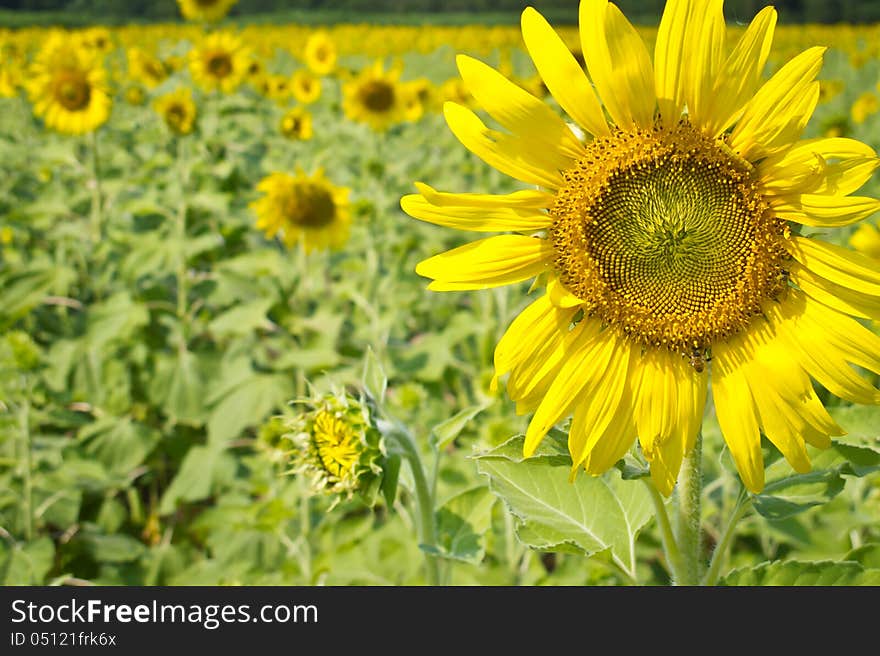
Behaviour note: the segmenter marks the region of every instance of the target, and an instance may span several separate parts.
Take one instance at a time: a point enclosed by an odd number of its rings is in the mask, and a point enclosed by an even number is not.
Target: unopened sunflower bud
[[[372,502],[380,485],[385,457],[381,434],[377,429],[366,404],[346,394],[327,394],[311,404],[311,408],[287,422],[289,432],[285,437],[293,443],[293,471],[307,478],[312,489],[317,494],[336,495],[338,500],[351,498],[357,492],[368,504]]]

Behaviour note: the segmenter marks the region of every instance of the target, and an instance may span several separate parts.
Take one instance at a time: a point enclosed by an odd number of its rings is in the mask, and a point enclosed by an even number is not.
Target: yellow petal
[[[773,7],[766,7],[757,14],[722,66],[721,72],[715,80],[711,96],[707,103],[705,115],[701,117],[701,123],[706,131],[713,136],[717,136],[735,122],[745,105],[753,96],[760,83],[762,74],[770,51],[777,18],[777,13]]]
[[[634,124],[641,127],[652,126],[656,99],[653,72],[649,54],[641,37],[617,7],[606,0],[581,0],[579,14],[580,35],[582,48],[590,75],[609,114],[617,125],[626,129]]]
[[[476,241],[422,261],[415,269],[418,274],[434,280],[427,289],[442,291],[482,289],[519,282],[533,277],[544,270],[556,252],[546,240],[516,235],[500,235]]]
[[[812,272],[831,282],[847,287],[855,291],[872,296],[880,296],[880,261],[842,247],[826,242],[799,237],[795,237],[783,243],[792,256]]]
[[[802,53],[787,63],[761,87],[745,108],[742,117],[730,134],[730,147],[744,158],[754,161],[761,157],[770,155],[788,146],[799,138],[818,101],[818,83],[812,82],[822,66],[824,47],[814,47]]]
[[[521,361],[529,357],[541,346],[552,340],[558,333],[560,340],[566,332],[570,313],[563,313],[550,303],[548,296],[543,295],[518,314],[497,344],[494,353],[495,375],[500,376],[509,371]]]
[[[667,124],[673,124],[679,120],[685,105],[684,78],[686,44],[686,34],[691,11],[691,0],[668,0],[661,19],[656,39],[654,57],[655,83],[659,113]]]
[[[880,296],[873,296],[864,294],[826,280],[812,272],[796,261],[791,261],[788,265],[791,280],[810,297],[837,311],[854,316],[880,321]]]
[[[507,207],[519,210],[530,209],[545,209],[551,207],[555,199],[555,195],[540,190],[526,189],[503,195],[468,193],[454,193],[440,192],[423,183],[416,182],[415,185],[422,196],[430,203],[435,206],[478,207],[492,208],[497,207]]]
[[[539,149],[523,139],[514,135],[507,135],[488,128],[471,110],[452,102],[446,102],[444,106],[444,115],[451,130],[463,145],[487,163],[505,174],[527,183],[545,187],[554,190],[562,186],[563,180],[560,172],[570,167],[573,162],[571,158],[552,148]]]
[[[869,197],[814,194],[802,194],[792,197],[780,196],[770,202],[777,215],[791,221],[814,227],[840,227],[853,224],[870,216],[880,209],[880,200]]]
[[[800,193],[817,193],[847,195],[857,190],[869,179],[880,163],[871,147],[856,140],[844,138],[822,138],[801,141],[786,151],[761,161],[757,167],[762,187],[768,193],[780,195],[793,192]]]
[[[458,55],[456,59],[459,71],[467,88],[483,108],[504,127],[536,149],[553,148],[573,159],[579,159],[584,153],[583,147],[566,123],[546,104],[483,62],[465,55]]]
[[[716,413],[721,430],[745,487],[752,493],[758,494],[764,487],[764,470],[760,431],[755,404],[744,370],[744,365],[750,360],[750,356],[742,346],[742,339],[735,339],[728,343],[721,342],[713,349],[712,388]]]
[[[552,223],[552,218],[547,213],[536,210],[518,210],[500,206],[491,207],[443,205],[445,206],[436,206],[420,195],[405,195],[400,202],[403,211],[417,219],[438,225],[464,230],[488,232],[521,231],[527,232],[544,229]]]
[[[703,126],[707,115],[707,109],[711,99],[714,84],[718,78],[723,60],[726,31],[722,8],[723,0],[694,0],[690,15],[686,51],[687,55],[686,60],[681,62],[685,77],[685,101],[691,121],[694,125]]]
[[[565,112],[584,129],[590,134],[598,136],[607,135],[610,131],[599,101],[585,73],[563,41],[544,18],[530,6],[522,12],[521,24],[524,41],[535,66],[550,92]]]

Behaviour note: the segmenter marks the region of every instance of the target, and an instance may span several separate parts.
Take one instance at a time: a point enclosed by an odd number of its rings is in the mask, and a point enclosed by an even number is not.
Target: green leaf
[[[569,483],[571,460],[557,455],[542,455],[522,460],[523,436],[517,436],[492,451],[476,457],[479,472],[489,477],[491,490],[504,500],[519,521],[518,535],[524,543],[535,549],[559,551],[574,551],[588,556],[607,551],[616,565],[633,577],[636,566],[635,538],[653,515],[649,492],[640,484],[633,481],[623,481],[616,470],[598,478],[582,474]]]
[[[372,347],[368,346],[364,358],[364,367],[362,379],[362,384],[369,394],[379,403],[383,402],[388,382],[383,365],[373,351]]]
[[[388,507],[393,506],[397,490],[402,459],[400,455],[392,454],[385,458],[382,475],[381,491]]]
[[[845,556],[844,560],[849,561],[855,561],[867,569],[876,569],[880,570],[880,544],[876,543],[869,543],[852,550]]]
[[[4,541],[0,541],[0,574],[3,585],[39,585],[43,583],[54,562],[55,549],[53,541],[48,537],[42,537],[29,543],[16,543],[11,545]]]
[[[856,562],[821,561],[811,562],[788,561],[782,562],[764,563],[755,567],[736,569],[721,580],[720,585],[735,586],[845,586],[867,585],[872,586],[880,585],[880,569],[866,569]]]
[[[123,476],[141,464],[159,441],[159,433],[128,418],[104,417],[82,428],[79,433],[79,438],[86,446],[85,451],[106,467],[110,473]]]
[[[174,422],[197,426],[203,424],[207,417],[206,394],[204,376],[197,356],[188,350],[178,351],[177,357],[172,358],[163,358],[157,363],[156,372],[151,382],[150,393],[151,398]]]
[[[291,380],[286,376],[274,374],[256,374],[248,378],[232,389],[216,403],[209,417],[207,426],[209,441],[213,443],[221,443],[239,436],[246,427],[262,423],[270,413],[279,409],[290,399],[294,392]]]
[[[437,512],[437,554],[441,557],[475,563],[479,563],[485,555],[484,535],[490,526],[492,509],[497,499],[486,487],[478,487],[457,495],[445,503]]]
[[[211,333],[220,338],[238,335],[246,335],[259,328],[271,325],[265,315],[274,303],[274,298],[263,298],[236,306],[218,316],[209,324],[208,329]]]
[[[148,323],[149,317],[147,309],[141,304],[136,304],[127,292],[120,292],[101,302],[90,307],[88,314],[88,337],[91,347],[98,347],[112,340],[123,341],[131,338],[136,330]]]
[[[86,551],[98,562],[121,563],[135,561],[142,557],[146,552],[146,548],[143,543],[125,534],[117,534],[107,535],[91,532],[81,534]]]
[[[433,427],[431,432],[437,448],[442,449],[455,440],[468,423],[481,412],[489,406],[492,402],[488,402],[483,404],[472,406],[464,409],[448,419]]]
[[[176,475],[162,497],[159,508],[160,514],[165,515],[174,511],[180,501],[198,501],[209,497],[218,486],[233,476],[236,465],[234,458],[217,446],[194,446],[186,454]]]

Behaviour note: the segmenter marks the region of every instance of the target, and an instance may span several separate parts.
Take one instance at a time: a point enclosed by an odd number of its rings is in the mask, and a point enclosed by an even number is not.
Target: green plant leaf
[[[362,378],[362,383],[364,387],[375,400],[379,403],[383,402],[388,382],[387,376],[383,366],[373,350],[372,347],[368,346],[364,358],[364,366]]]
[[[490,452],[476,456],[479,472],[489,477],[491,490],[504,500],[519,522],[518,535],[525,544],[536,549],[558,551],[575,551],[588,556],[609,550],[612,561],[625,572],[634,577],[636,562],[635,538],[653,515],[649,493],[639,482],[622,480],[617,470],[598,478],[582,474],[569,483],[570,461],[561,456],[545,455],[521,459],[523,436],[517,436]]]
[[[437,448],[442,449],[456,439],[461,432],[473,418],[489,406],[491,403],[487,403],[469,407],[462,410],[448,419],[433,427],[431,434]]]
[[[258,328],[270,325],[266,315],[274,302],[274,298],[263,298],[239,305],[217,316],[209,325],[208,329],[211,333],[220,338],[238,335],[247,335]]]
[[[41,537],[31,542],[10,544],[4,541],[0,541],[0,575],[3,585],[38,585],[43,583],[53,564],[55,549],[53,542],[50,537]]]
[[[441,557],[475,563],[481,562],[485,554],[485,547],[483,538],[491,523],[492,508],[497,500],[487,487],[478,487],[459,494],[448,501],[437,511],[437,554]]]
[[[162,496],[159,508],[159,513],[165,515],[174,511],[180,501],[197,501],[209,497],[218,485],[232,477],[236,466],[235,460],[221,448],[211,444],[211,446],[194,446],[188,451],[171,483]]]
[[[86,445],[85,452],[104,465],[111,474],[123,476],[142,463],[158,442],[160,437],[157,432],[128,418],[104,417],[82,428],[79,433],[79,439]]]
[[[197,356],[188,350],[178,351],[176,357],[160,359],[157,363],[156,372],[151,382],[150,394],[155,404],[163,410],[174,422],[197,426],[203,424],[207,417],[206,392],[205,378]]]
[[[855,562],[820,561],[816,562],[807,562],[790,561],[782,562],[764,563],[755,567],[736,569],[721,580],[720,585],[735,586],[833,586],[880,585],[880,569],[867,569]]]
[[[876,543],[868,543],[850,551],[843,559],[847,561],[853,561],[858,563],[867,569],[875,569],[880,570],[880,544]]]
[[[287,376],[273,374],[255,374],[242,382],[231,390],[218,401],[211,412],[208,421],[208,440],[213,443],[221,443],[239,436],[246,427],[260,424],[274,411],[283,406],[293,395],[293,384]]]

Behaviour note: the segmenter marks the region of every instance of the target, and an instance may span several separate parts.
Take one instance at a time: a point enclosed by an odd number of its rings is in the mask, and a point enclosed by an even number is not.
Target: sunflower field
[[[224,19],[236,0],[179,0],[182,23],[72,29],[36,27],[0,30],[0,583],[7,585],[457,585],[880,584],[880,239],[875,212],[880,208],[880,25],[777,25],[772,9],[721,29],[688,0],[669,1],[661,24],[633,26],[602,0],[583,0],[580,25],[549,25],[530,8],[519,25],[246,24]],[[637,304],[661,302],[691,317],[691,290],[719,306],[727,282],[742,302],[691,322]],[[694,94],[670,72],[704,56],[725,83]],[[646,206],[685,218],[662,244],[637,220]],[[615,55],[638,59],[655,69],[657,93],[643,103],[638,76],[614,68]],[[615,291],[602,254],[613,249],[638,282]],[[758,124],[776,110],[789,113],[771,132]],[[696,45],[716,35],[721,55]]]

